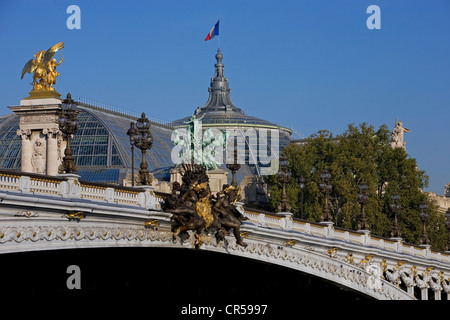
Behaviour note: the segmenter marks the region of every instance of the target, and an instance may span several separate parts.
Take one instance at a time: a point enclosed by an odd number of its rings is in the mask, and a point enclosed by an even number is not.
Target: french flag
[[[204,41],[206,41],[210,40],[214,38],[214,36],[218,36],[219,34],[219,25],[220,19],[210,31]]]

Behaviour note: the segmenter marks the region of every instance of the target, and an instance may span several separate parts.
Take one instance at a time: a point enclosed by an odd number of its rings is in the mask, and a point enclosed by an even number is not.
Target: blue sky
[[[444,185],[450,181],[450,155],[448,125],[450,121],[450,1],[401,0],[310,0],[306,1],[270,0],[241,0],[75,1],[30,1],[0,1],[0,28],[2,71],[0,79],[0,115],[11,113],[7,106],[18,105],[31,89],[31,75],[20,80],[21,69],[36,51],[46,49],[57,42],[64,41],[64,63],[57,69],[61,73],[54,88],[64,96],[68,91],[74,96],[86,97],[156,118],[171,121],[190,115],[207,100],[209,82],[212,77],[218,38],[205,42],[204,38],[220,16],[220,46],[224,56],[225,74],[230,82],[232,102],[249,115],[260,117],[293,129],[301,135],[306,136],[325,128],[336,134],[343,133],[349,123],[368,123],[378,127],[385,122],[392,130],[397,116],[411,132],[406,134],[407,151],[430,176],[430,191],[442,194]],[[367,7],[374,4],[381,8],[381,30],[370,30],[366,27]],[[66,8],[73,3],[81,8],[81,30],[68,30]]]

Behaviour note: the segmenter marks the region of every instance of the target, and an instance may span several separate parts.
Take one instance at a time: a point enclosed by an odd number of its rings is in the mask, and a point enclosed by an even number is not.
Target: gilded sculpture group
[[[43,50],[39,51],[34,54],[34,58],[29,60],[25,65],[22,71],[21,80],[26,73],[33,73],[33,81],[32,83],[34,92],[41,91],[54,91],[53,85],[56,83],[56,77],[60,75],[56,70],[56,67],[60,65],[63,61],[62,55],[59,62],[53,58],[56,52],[64,47],[64,43],[61,42],[49,48],[47,51]]]
[[[240,234],[240,227],[242,223],[246,219],[236,207],[236,202],[239,197],[240,188],[237,188],[232,185],[224,185],[222,190],[215,195],[212,195],[209,185],[209,181],[206,169],[203,165],[195,164],[182,164],[183,169],[182,184],[175,182],[172,187],[172,194],[166,200],[164,206],[164,210],[173,214],[172,219],[173,223],[172,228],[174,240],[179,236],[182,242],[188,235],[189,230],[194,231],[196,249],[204,243],[204,235],[208,233],[213,233],[217,241],[226,241],[225,237],[232,229],[237,244],[245,247],[247,245],[243,241]]]

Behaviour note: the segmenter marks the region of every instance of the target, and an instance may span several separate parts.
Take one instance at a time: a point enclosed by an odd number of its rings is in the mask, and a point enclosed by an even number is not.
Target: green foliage
[[[400,219],[400,229],[405,242],[419,244],[422,235],[423,225],[419,215],[419,204],[424,201],[429,204],[427,228],[432,247],[438,250],[444,250],[447,235],[445,227],[445,217],[437,212],[437,206],[420,190],[428,186],[428,175],[417,168],[416,160],[412,158],[401,148],[392,149],[390,143],[390,134],[386,125],[383,125],[377,130],[363,122],[359,127],[350,124],[344,133],[335,137],[329,132],[325,130],[309,136],[304,145],[292,144],[283,150],[283,154],[288,157],[291,179],[287,186],[287,196],[295,216],[300,218],[301,206],[301,191],[298,179],[302,174],[307,181],[303,193],[304,220],[319,221],[321,220],[324,198],[319,188],[320,174],[325,168],[331,173],[332,192],[329,199],[330,209],[336,226],[357,230],[362,208],[357,200],[358,185],[362,179],[368,184],[368,201],[364,208],[372,234],[387,237],[391,236],[393,216],[390,207],[392,194],[396,193],[400,195],[401,212]],[[267,178],[270,189],[270,205],[276,210],[281,198],[281,190],[276,175]]]

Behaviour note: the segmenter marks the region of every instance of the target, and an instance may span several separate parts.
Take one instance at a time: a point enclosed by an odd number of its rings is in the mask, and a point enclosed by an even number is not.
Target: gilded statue
[[[26,73],[33,73],[33,82],[31,83],[33,90],[29,93],[32,96],[39,92],[44,95],[47,94],[55,96],[55,95],[59,95],[52,86],[56,83],[56,77],[60,75],[56,70],[56,67],[60,65],[63,61],[62,52],[60,61],[58,62],[54,57],[57,51],[64,48],[64,43],[60,42],[52,46],[46,51],[42,50],[35,53],[33,59],[30,59],[25,65],[22,71],[21,78],[22,80]]]

